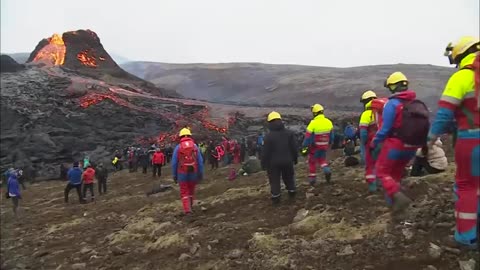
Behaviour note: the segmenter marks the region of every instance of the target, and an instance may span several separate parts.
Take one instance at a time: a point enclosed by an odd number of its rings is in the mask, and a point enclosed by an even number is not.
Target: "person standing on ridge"
[[[180,189],[180,194],[185,215],[190,215],[192,212],[192,208],[194,201],[195,188],[198,181],[203,180],[204,167],[203,158],[198,147],[196,145],[192,138],[191,130],[184,128],[179,132],[180,142],[174,149],[172,159],[172,173],[175,183],[179,183]]]
[[[365,176],[369,191],[374,192],[377,190],[376,177],[374,170],[375,168],[375,159],[372,158],[371,153],[369,146],[375,136],[377,131],[377,127],[371,106],[373,100],[377,98],[375,92],[368,90],[362,94],[360,102],[364,105],[364,111],[361,115],[359,124],[360,134],[360,149],[362,158],[365,162]]]
[[[161,171],[162,167],[165,162],[165,158],[164,155],[158,147],[152,158],[153,173],[153,177],[157,177],[156,176],[160,177],[161,175]]]
[[[69,199],[68,200],[70,190],[74,188],[76,189],[79,199],[79,203],[84,203],[83,197],[81,191],[82,179],[82,175],[83,171],[79,167],[79,162],[73,162],[73,167],[69,169],[67,173],[68,181],[69,181],[64,191],[65,203],[68,203]]]
[[[382,116],[382,126],[377,132],[370,145],[370,151],[374,150],[381,144],[383,144],[375,165],[377,178],[380,180],[385,191],[385,197],[388,205],[392,205],[394,213],[406,209],[412,201],[401,190],[400,182],[406,166],[415,155],[417,149],[425,145],[429,127],[429,113],[428,109],[424,103],[416,99],[416,93],[408,88],[409,83],[407,78],[402,72],[393,72],[386,80],[384,85],[392,94],[385,105]]]
[[[267,170],[271,191],[271,198],[274,205],[276,205],[280,202],[281,190],[281,184],[280,179],[282,178],[290,198],[294,198],[296,193],[296,189],[294,177],[294,164],[298,164],[298,156],[297,147],[295,141],[295,137],[294,133],[286,129],[281,119],[281,115],[277,112],[273,111],[267,116],[268,127],[270,131],[264,138],[264,146],[261,161],[262,169]]]
[[[314,104],[311,108],[313,118],[307,127],[303,145],[302,154],[308,154],[309,173],[308,178],[310,185],[314,186],[316,182],[316,168],[317,163],[320,164],[325,176],[327,183],[329,183],[331,179],[331,170],[326,159],[326,156],[329,145],[333,143],[334,139],[332,122],[324,116],[324,109],[322,105],[318,104]]]
[[[455,209],[456,226],[453,239],[449,239],[449,243],[472,248],[478,247],[479,236],[477,230],[479,222],[480,170],[480,96],[480,38],[467,36],[462,38],[455,44],[450,43],[446,49],[445,56],[449,56],[450,64],[455,64],[458,69],[450,78],[438,103],[439,108],[429,134],[429,145],[433,145],[440,135],[447,133],[448,129],[453,126],[455,120],[458,127],[455,148],[455,154],[456,170],[454,191],[456,196]]]
[[[99,193],[100,195],[108,193],[107,192],[107,185],[108,171],[103,165],[103,163],[100,163],[97,168],[96,173],[96,177],[98,180],[98,187]]]
[[[87,188],[90,192],[91,196],[91,200],[92,202],[95,201],[94,188],[94,183],[95,171],[90,164],[83,173],[82,177],[83,183],[83,200],[86,201],[86,196]]]

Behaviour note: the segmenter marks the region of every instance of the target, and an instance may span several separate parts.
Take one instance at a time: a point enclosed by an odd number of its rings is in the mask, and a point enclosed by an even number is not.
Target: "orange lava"
[[[52,37],[48,38],[49,43],[40,50],[37,54],[33,60],[33,62],[44,62],[48,64],[55,65],[63,65],[65,60],[66,48],[65,44],[61,36],[57,34],[53,34]]]
[[[97,64],[95,56],[92,55],[91,51],[87,50],[86,50],[77,54],[77,59],[84,65],[90,67],[97,67]]]

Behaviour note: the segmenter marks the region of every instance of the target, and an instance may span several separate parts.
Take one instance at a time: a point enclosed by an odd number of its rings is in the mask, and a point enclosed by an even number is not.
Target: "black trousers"
[[[147,170],[148,166],[143,166],[142,168],[142,172],[143,174],[147,174]]]
[[[83,199],[86,200],[86,193],[88,189],[90,191],[92,200],[96,199],[95,198],[94,193],[94,184],[92,183],[88,184],[84,184],[83,187]]]
[[[278,198],[281,194],[281,180],[282,178],[288,192],[293,194],[296,190],[295,182],[294,177],[294,167],[293,163],[288,165],[282,165],[270,166],[267,170],[271,191],[272,198]]]
[[[98,186],[99,194],[102,194],[107,192],[107,179],[99,179]]]
[[[156,177],[154,176],[159,176],[160,178],[161,174],[162,166],[161,164],[153,164],[153,176]]]
[[[218,169],[219,163],[218,159],[216,158],[214,158],[210,160],[211,167],[212,171],[214,169]]]
[[[65,202],[68,203],[69,199],[68,200],[69,194],[69,193],[71,190],[72,189],[76,189],[79,199],[80,203],[81,201],[82,203],[83,199],[81,192],[81,184],[75,185],[70,184],[72,183],[68,183],[66,187],[64,192]]]
[[[431,167],[426,157],[420,157],[416,156],[414,160],[410,174],[410,176],[420,176],[424,175],[423,168],[429,174],[434,174],[443,172],[445,170],[441,170]]]

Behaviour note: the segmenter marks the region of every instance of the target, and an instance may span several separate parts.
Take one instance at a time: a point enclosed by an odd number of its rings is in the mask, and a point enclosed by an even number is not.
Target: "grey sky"
[[[327,66],[350,66],[398,63],[425,63],[446,66],[447,60],[442,54],[447,43],[464,35],[479,35],[479,0],[331,0],[327,1],[315,0],[190,0],[137,0],[133,1],[107,0],[1,0],[1,52],[31,52],[41,39],[54,33],[80,29],[90,29],[97,32],[106,50],[131,59],[178,63],[201,62],[249,62],[282,63]]]

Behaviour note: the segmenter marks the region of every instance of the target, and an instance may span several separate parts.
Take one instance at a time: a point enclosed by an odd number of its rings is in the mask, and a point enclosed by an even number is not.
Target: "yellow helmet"
[[[451,41],[447,46],[444,55],[448,57],[449,58],[450,64],[456,64],[460,63],[461,59],[464,59],[461,56],[474,46],[476,45],[476,47],[474,51],[479,51],[480,49],[480,40],[478,37],[468,36],[463,36],[457,43],[453,44]]]
[[[281,115],[277,112],[276,111],[272,111],[272,112],[268,114],[267,121],[269,122],[276,119],[281,119]]]
[[[322,105],[318,104],[315,104],[311,106],[311,109],[312,113],[316,113],[324,111],[324,109]]]
[[[368,90],[364,92],[361,97],[361,101],[363,101],[368,99],[375,98],[377,97],[376,93],[371,90]]]
[[[182,128],[184,129],[181,129],[179,135],[180,137],[185,136],[190,136],[192,135],[190,129],[186,128]]]
[[[401,82],[405,82],[405,84],[408,83],[408,80],[406,76],[401,72],[394,72],[389,76],[385,82],[385,86],[393,85],[398,83]]]

